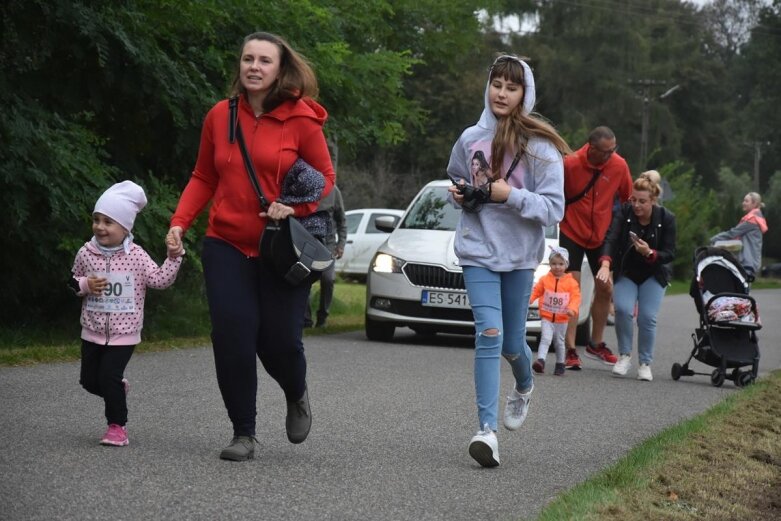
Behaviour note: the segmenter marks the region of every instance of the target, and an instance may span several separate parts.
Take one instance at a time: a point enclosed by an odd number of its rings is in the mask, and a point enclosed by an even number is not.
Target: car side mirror
[[[379,216],[374,219],[374,226],[379,230],[386,233],[391,233],[395,228],[399,221],[399,218],[394,216]]]

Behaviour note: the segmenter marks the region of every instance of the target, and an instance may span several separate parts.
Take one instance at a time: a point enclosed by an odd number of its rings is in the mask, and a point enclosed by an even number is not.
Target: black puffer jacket
[[[672,277],[672,262],[675,256],[676,232],[676,222],[674,214],[664,207],[654,206],[652,213],[649,231],[649,236],[643,239],[648,243],[649,247],[656,251],[656,257],[653,261],[653,276],[664,288],[668,285]],[[624,203],[614,215],[603,245],[602,255],[611,257],[613,273],[616,279],[623,275],[633,262],[651,262],[636,255],[631,255],[632,244],[629,234],[630,229],[641,227],[630,203]]]

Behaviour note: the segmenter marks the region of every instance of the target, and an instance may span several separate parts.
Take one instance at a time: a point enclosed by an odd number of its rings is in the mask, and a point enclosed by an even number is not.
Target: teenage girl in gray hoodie
[[[511,365],[515,381],[504,411],[504,426],[511,431],[520,428],[526,417],[533,388],[530,349],[525,340],[525,325],[534,271],[544,256],[544,228],[562,220],[564,209],[562,154],[571,152],[567,144],[547,122],[531,113],[535,100],[534,78],[530,67],[518,57],[502,54],[491,67],[485,93],[485,108],[477,124],[466,129],[453,147],[447,170],[455,184],[450,190],[454,201],[464,209],[456,232],[455,251],[463,268],[466,287],[474,315],[476,331],[474,374],[479,430],[469,443],[469,454],[484,467],[499,466],[498,442],[496,438],[501,354]],[[482,153],[490,164],[489,183],[476,187],[470,169],[472,158]],[[466,186],[479,190],[478,194],[470,193]]]

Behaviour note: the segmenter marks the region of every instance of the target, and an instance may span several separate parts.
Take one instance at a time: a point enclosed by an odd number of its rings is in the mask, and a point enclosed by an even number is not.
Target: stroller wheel
[[[736,385],[740,387],[744,387],[752,384],[754,380],[754,375],[750,372],[741,372],[738,377],[736,381]]]
[[[715,369],[711,374],[711,382],[713,386],[718,387],[722,386],[724,382],[725,378],[725,374],[718,369]]]
[[[671,371],[671,375],[672,379],[676,381],[680,379],[682,367],[680,363],[674,363],[672,366]]]

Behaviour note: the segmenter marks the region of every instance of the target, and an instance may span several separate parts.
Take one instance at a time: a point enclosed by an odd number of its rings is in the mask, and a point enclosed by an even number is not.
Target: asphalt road
[[[126,374],[131,381],[129,433],[132,445],[125,448],[101,447],[97,442],[104,429],[101,401],[78,386],[78,363],[50,364],[24,368],[0,368],[0,520],[146,520],[287,519],[291,520],[530,519],[552,498],[614,462],[640,441],[715,404],[736,390],[731,381],[716,389],[702,376],[672,381],[668,372],[673,361],[683,362],[692,348],[690,336],[698,318],[690,297],[666,296],[660,315],[653,383],[642,382],[610,377],[610,368],[586,358],[584,370],[557,377],[547,374],[538,377],[529,417],[520,432],[499,431],[501,467],[483,470],[466,454],[467,443],[477,427],[473,395],[471,339],[443,335],[426,342],[405,329],[389,344],[367,342],[360,332],[307,338],[309,383],[315,425],[309,439],[301,445],[288,444],[284,430],[284,398],[276,386],[263,372],[259,396],[258,448],[254,462],[235,463],[218,460],[218,450],[229,440],[231,432],[216,383],[210,348],[199,348],[134,356]],[[755,291],[765,327],[760,333],[762,375],[781,366],[781,291]],[[503,364],[503,391],[511,388],[510,368]],[[606,338],[615,346],[611,327]]]

